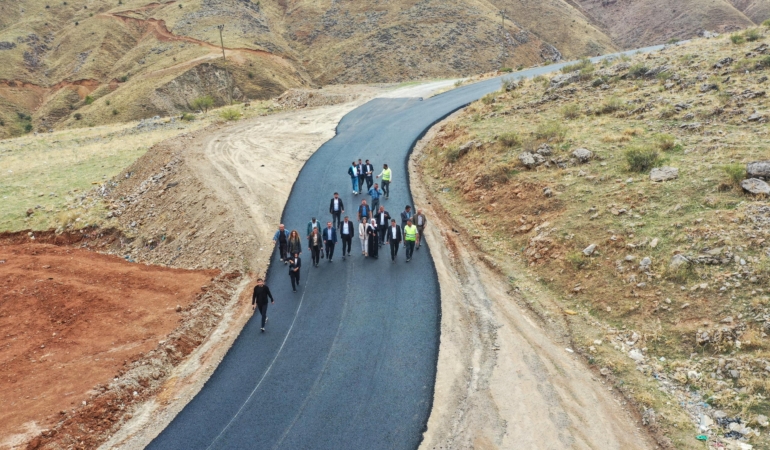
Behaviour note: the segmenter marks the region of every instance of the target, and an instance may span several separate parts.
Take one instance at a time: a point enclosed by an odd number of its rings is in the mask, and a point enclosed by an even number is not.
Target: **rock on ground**
[[[579,148],[572,152],[572,156],[573,156],[581,163],[586,163],[593,157],[593,153],[589,150],[584,148]]]
[[[756,161],[748,163],[746,169],[748,178],[757,178],[766,180],[770,180],[770,160],[765,160],[763,161]]]
[[[752,194],[757,195],[770,195],[770,185],[764,181],[757,178],[745,179],[741,184],[741,187],[746,191]]]
[[[650,174],[650,180],[654,182],[660,182],[672,180],[678,178],[678,168],[665,166],[658,168],[653,168]]]

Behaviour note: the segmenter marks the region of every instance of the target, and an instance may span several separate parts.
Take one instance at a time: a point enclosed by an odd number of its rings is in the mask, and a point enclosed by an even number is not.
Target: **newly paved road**
[[[359,240],[354,239],[352,257],[344,261],[339,243],[333,263],[322,261],[319,268],[312,267],[308,250],[304,250],[300,292],[292,293],[287,269],[275,254],[266,280],[277,302],[269,307],[267,333],[260,333],[259,313],[254,315],[201,392],[148,447],[154,449],[416,449],[430,413],[439,345],[440,299],[436,273],[427,246],[415,253],[415,258],[408,264],[401,248],[397,264],[390,264],[388,247],[382,247],[379,260],[361,257]],[[390,198],[381,202],[396,217],[411,200],[407,177],[407,157],[416,141],[436,122],[469,103],[501,87],[497,78],[459,88],[423,101],[414,98],[376,99],[349,113],[339,124],[336,137],[325,144],[307,161],[294,186],[282,218],[288,229],[297,229],[304,238],[308,218],[315,215],[324,222],[331,219],[327,209],[333,192],[339,191],[351,217],[364,196],[352,196],[347,169],[353,159],[371,159],[378,174],[384,162],[390,164],[394,174]],[[511,75],[529,77],[557,70],[563,63],[516,73]]]

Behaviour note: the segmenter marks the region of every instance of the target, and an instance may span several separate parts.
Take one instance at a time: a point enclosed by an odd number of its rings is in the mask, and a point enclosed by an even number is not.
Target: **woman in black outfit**
[[[294,253],[289,263],[289,273],[291,280],[293,292],[297,292],[297,287],[299,286],[300,276],[301,260],[298,253]]]
[[[375,219],[372,219],[367,227],[366,231],[368,238],[368,256],[375,258],[378,258],[378,251],[379,247],[378,242],[378,233],[377,224]]]
[[[302,246],[300,236],[296,230],[292,230],[289,236],[288,241],[288,253],[290,256],[295,254],[301,254],[302,249],[301,248]]]
[[[323,248],[323,241],[322,237],[319,233],[317,228],[314,228],[312,232],[308,237],[308,241],[309,249],[311,253],[312,263],[317,268],[321,257],[321,253]]]

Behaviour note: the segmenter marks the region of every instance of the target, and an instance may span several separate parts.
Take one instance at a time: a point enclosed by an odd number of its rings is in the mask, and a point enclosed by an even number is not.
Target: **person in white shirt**
[[[341,198],[339,198],[339,193],[335,192],[333,197],[330,202],[329,212],[332,216],[333,227],[339,228],[341,221],[341,216],[344,212],[344,204]]]

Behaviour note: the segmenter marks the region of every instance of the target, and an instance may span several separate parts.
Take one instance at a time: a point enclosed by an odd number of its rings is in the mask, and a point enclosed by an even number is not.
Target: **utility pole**
[[[226,85],[226,89],[228,94],[229,104],[232,105],[232,92],[229,86],[229,72],[227,68],[224,45],[223,42],[223,34],[224,24],[217,26],[220,36],[221,47],[223,56],[223,60],[226,74],[226,80],[225,78]]]
[[[498,14],[501,18],[501,53],[500,68],[502,69],[504,63],[506,49],[505,51],[505,30],[504,26],[506,11],[504,10],[498,10]]]

